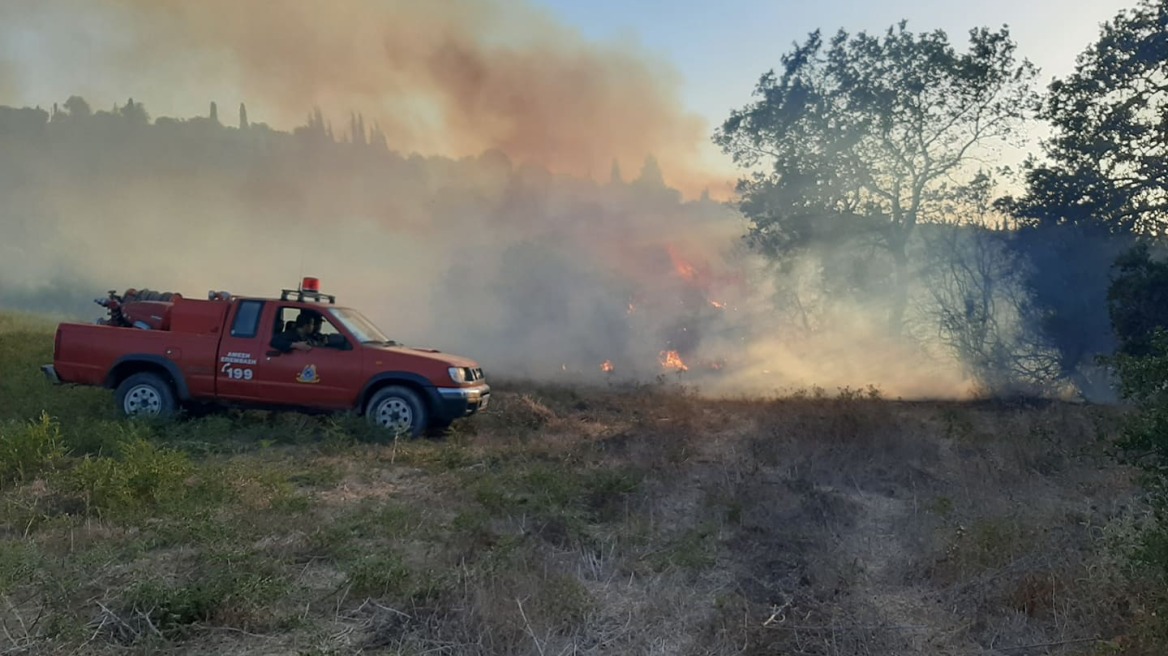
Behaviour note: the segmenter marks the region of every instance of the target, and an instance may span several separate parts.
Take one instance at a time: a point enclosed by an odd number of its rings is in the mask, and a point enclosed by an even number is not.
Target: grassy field
[[[460,424],[448,439],[389,443],[350,418],[232,412],[162,424],[120,421],[108,391],[51,387],[36,368],[51,359],[52,322],[8,314],[0,323],[0,654],[823,654],[1166,654],[1164,585],[1132,565],[1126,544],[1144,516],[1131,475],[1107,455],[1120,410],[1071,404],[917,403],[891,401],[845,390],[781,399],[713,400],[669,387],[579,389],[499,382],[491,412]]]

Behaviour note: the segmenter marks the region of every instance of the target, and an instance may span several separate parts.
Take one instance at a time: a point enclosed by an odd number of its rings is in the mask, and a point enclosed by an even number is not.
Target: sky
[[[720,2],[693,0],[533,0],[591,39],[635,44],[675,66],[683,80],[683,100],[689,109],[704,116],[713,130],[734,109],[746,105],[761,73],[778,66],[781,55],[816,28],[828,35],[838,30],[879,32],[903,19],[914,32],[944,29],[960,47],[969,28],[1008,25],[1022,55],[1040,68],[1044,82],[1051,76],[1064,76],[1073,69],[1076,55],[1097,38],[1100,25],[1122,9],[1135,6],[1135,0],[987,0],[976,2],[889,0],[874,2],[859,0],[724,0]]]

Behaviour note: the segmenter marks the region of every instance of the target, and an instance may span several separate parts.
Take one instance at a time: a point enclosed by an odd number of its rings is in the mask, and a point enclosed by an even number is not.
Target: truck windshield
[[[336,319],[362,343],[372,343],[393,344],[395,343],[386,336],[369,320],[355,310],[343,308],[336,308],[331,310]]]

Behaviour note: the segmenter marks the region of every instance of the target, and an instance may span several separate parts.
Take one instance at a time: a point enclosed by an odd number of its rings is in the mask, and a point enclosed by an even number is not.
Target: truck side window
[[[263,305],[263,301],[248,300],[240,302],[232,327],[231,332],[231,337],[246,338],[256,337],[258,331],[259,322]]]

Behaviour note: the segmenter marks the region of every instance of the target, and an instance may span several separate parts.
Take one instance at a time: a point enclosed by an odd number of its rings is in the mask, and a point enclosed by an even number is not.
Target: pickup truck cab
[[[206,300],[134,289],[94,301],[109,309],[109,317],[94,324],[62,323],[56,329],[53,362],[41,368],[52,383],[101,386],[114,390],[117,406],[124,415],[168,417],[187,405],[217,405],[278,410],[356,412],[375,425],[403,435],[414,436],[440,430],[487,407],[491,393],[480,366],[473,360],[431,349],[405,347],[391,340],[357,310],[336,305],[336,297],[320,293],[318,280],[306,277],[297,290],[283,290],[279,298],[235,297],[226,292],[210,292]]]

